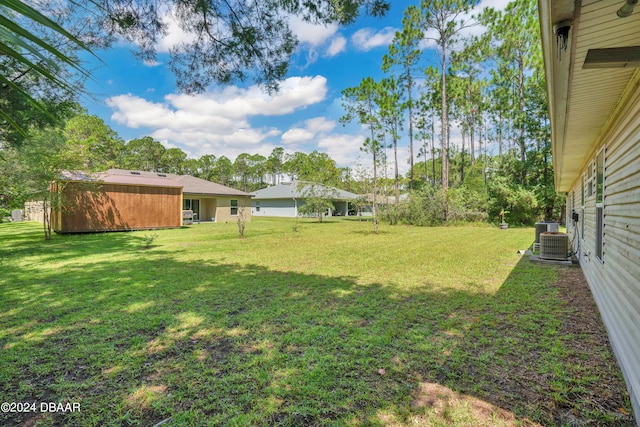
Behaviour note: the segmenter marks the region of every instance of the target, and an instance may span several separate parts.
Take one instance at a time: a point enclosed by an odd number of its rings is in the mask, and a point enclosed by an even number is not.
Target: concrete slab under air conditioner
[[[573,265],[571,259],[563,260],[557,260],[543,259],[541,258],[537,255],[531,255],[529,259],[530,261],[531,262],[540,264],[544,264],[559,265],[569,266]]]

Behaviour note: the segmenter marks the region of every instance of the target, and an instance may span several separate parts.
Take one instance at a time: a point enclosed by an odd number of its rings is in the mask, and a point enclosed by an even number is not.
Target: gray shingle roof
[[[320,192],[325,192],[332,195],[332,200],[349,200],[358,199],[358,195],[347,191],[319,184],[295,181],[294,182],[273,186],[253,192],[254,200],[267,199],[304,199],[306,194],[311,193],[311,187],[314,186],[318,188]]]
[[[188,175],[178,175],[166,174],[184,185],[183,192],[185,194],[223,195],[234,196],[251,196],[251,194],[216,183]]]

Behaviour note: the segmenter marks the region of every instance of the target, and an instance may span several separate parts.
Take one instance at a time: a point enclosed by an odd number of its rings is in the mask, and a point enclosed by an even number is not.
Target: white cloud
[[[335,128],[336,124],[333,120],[328,120],[324,117],[315,117],[317,118],[309,119],[304,121],[303,127],[292,127],[282,135],[281,139],[284,144],[289,145],[315,142],[314,140],[318,135],[327,133],[331,131]]]
[[[181,44],[189,44],[193,42],[197,39],[195,34],[189,33],[180,28],[172,13],[168,12],[162,19],[167,26],[167,34],[158,41],[156,47],[157,51],[163,53],[168,53],[172,47],[176,47]]]
[[[501,11],[505,10],[507,6],[512,0],[482,0],[474,9],[473,14],[477,13],[483,10],[488,7],[490,7],[496,10],[500,10]]]
[[[316,149],[329,155],[339,165],[348,165],[352,166],[362,154],[360,150],[365,138],[360,134],[333,133],[337,125],[335,121],[327,119],[326,117],[315,117],[304,121],[299,125],[291,128],[281,136],[281,141],[291,149],[300,150],[307,148]]]
[[[352,44],[359,50],[364,51],[368,51],[374,48],[382,46],[388,46],[393,40],[397,29],[392,27],[386,27],[378,31],[373,28],[363,28],[355,32],[351,37]]]
[[[321,137],[318,142],[319,150],[327,153],[339,165],[351,165],[355,163],[358,157],[362,154],[360,148],[364,141],[364,137],[360,135],[336,134],[329,134]]]
[[[143,63],[145,66],[150,67],[156,67],[162,65],[162,63],[154,60],[144,60]]]
[[[266,138],[279,135],[281,132],[276,129],[239,129],[234,132],[224,137],[224,141],[229,144],[235,146],[242,146],[255,145],[260,143]]]
[[[257,86],[242,88],[233,86],[200,95],[170,94],[166,95],[163,102],[152,102],[131,94],[114,96],[107,100],[107,105],[113,109],[112,120],[131,128],[150,128],[150,135],[158,140],[180,147],[195,157],[210,152],[238,153],[250,147],[252,152],[262,152],[266,141],[281,134],[280,130],[272,127],[252,128],[248,119],[253,116],[279,116],[288,114],[324,100],[327,90],[327,80],[322,76],[314,77],[291,77],[282,82],[280,92],[270,96]],[[311,121],[311,128],[328,128],[327,124]]]
[[[332,120],[329,120],[324,117],[317,117],[315,118],[306,120],[305,123],[306,127],[311,131],[315,133],[324,133],[332,131],[336,127],[336,122]]]
[[[325,117],[316,117],[304,121],[300,126],[292,127],[281,136],[281,141],[285,144],[294,149],[300,149],[304,147],[311,147],[327,154],[339,165],[354,165],[361,153],[360,149],[365,139],[362,135],[357,134],[333,133],[338,123]]]
[[[347,39],[340,34],[332,39],[326,51],[326,55],[330,57],[336,56],[338,54],[344,51],[346,49]]]
[[[332,57],[337,55],[345,50],[347,41],[342,35],[337,32],[339,28],[337,24],[326,25],[309,23],[296,16],[289,17],[289,24],[290,28],[300,43],[299,49],[306,57],[306,63],[301,68],[303,69],[316,62],[320,56],[328,57]]]
[[[338,30],[338,24],[320,25],[307,22],[296,16],[292,16],[289,21],[289,25],[292,32],[296,36],[300,43],[307,43],[313,46],[318,46],[322,45],[335,35]]]
[[[284,144],[289,145],[311,142],[316,134],[307,129],[301,128],[291,128],[282,135],[281,140]]]

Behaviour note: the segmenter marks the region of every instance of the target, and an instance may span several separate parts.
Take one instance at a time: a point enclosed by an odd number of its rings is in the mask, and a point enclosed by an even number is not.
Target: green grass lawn
[[[407,425],[507,425],[558,424],[559,414],[574,413],[577,418],[601,425],[627,423],[631,405],[623,397],[620,408],[608,408],[585,397],[604,375],[621,375],[587,370],[574,358],[561,324],[571,311],[555,289],[559,268],[531,264],[516,252],[532,245],[534,229],[499,230],[491,226],[422,228],[384,225],[379,235],[372,235],[370,223],[346,219],[317,223],[301,219],[298,232],[293,231],[294,220],[259,218],[248,224],[245,239],[238,239],[236,224],[200,224],[176,230],[161,230],[150,248],[144,249],[145,232],[54,236],[54,241],[44,242],[38,223],[0,224],[0,402],[80,402],[80,413],[0,413],[0,425],[152,426],[168,418],[166,425],[398,426]],[[612,361],[608,347],[594,348],[590,356]]]

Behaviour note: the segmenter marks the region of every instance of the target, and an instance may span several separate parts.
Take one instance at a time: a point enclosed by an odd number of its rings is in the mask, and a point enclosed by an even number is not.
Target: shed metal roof
[[[166,173],[138,171],[134,171],[119,169],[110,169],[105,172],[112,176],[138,176],[142,179],[149,179],[160,178],[169,180],[175,182],[183,188],[183,194],[213,195],[218,196],[249,196],[251,194],[238,190],[216,183],[188,175],[181,175]],[[133,175],[132,172],[137,174]]]
[[[150,175],[143,175],[143,173],[133,174],[128,171],[119,171],[123,173],[111,173],[111,171],[92,173],[80,171],[63,171],[61,174],[61,179],[70,181],[89,182],[99,183],[100,182],[114,184],[135,185],[159,187],[182,188],[183,184],[166,176]]]
[[[108,171],[93,173],[81,171],[63,171],[60,179],[72,181],[95,182],[100,182],[116,184],[149,186],[179,188],[183,188],[183,194],[190,195],[233,196],[242,196],[251,197],[251,194],[216,183],[202,179],[187,175],[181,175],[166,173],[126,170],[124,169],[109,169]]]

